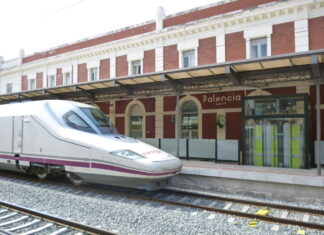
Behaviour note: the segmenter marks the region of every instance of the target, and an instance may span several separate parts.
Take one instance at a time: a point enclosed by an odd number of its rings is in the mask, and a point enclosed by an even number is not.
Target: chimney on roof
[[[159,31],[163,29],[163,21],[165,17],[165,11],[163,7],[161,6],[157,8],[156,24],[156,30]]]
[[[19,57],[22,58],[25,56],[25,52],[24,49],[20,49],[19,53]]]

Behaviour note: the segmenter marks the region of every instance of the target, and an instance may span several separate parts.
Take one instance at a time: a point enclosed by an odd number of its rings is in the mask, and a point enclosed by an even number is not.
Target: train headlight
[[[145,157],[130,150],[119,150],[110,152],[112,154],[117,156],[126,158],[134,160],[139,159],[145,158]]]

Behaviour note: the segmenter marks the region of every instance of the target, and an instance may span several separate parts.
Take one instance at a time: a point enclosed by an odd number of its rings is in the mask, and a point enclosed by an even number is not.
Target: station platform
[[[263,194],[273,197],[274,196],[291,198],[292,197],[303,200],[309,200],[324,201],[324,168],[322,167],[320,176],[317,175],[317,169],[299,169],[281,168],[263,167],[221,163],[216,163],[209,161],[201,161],[183,160],[183,169],[177,177],[172,178],[171,183],[173,186],[186,188],[212,190],[248,194],[246,193]]]

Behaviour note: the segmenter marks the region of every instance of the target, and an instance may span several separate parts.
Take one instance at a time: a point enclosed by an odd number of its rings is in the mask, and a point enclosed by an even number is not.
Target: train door
[[[13,132],[13,152],[16,154],[20,154],[22,151],[22,147],[23,123],[23,116],[15,116],[13,121],[14,125]]]

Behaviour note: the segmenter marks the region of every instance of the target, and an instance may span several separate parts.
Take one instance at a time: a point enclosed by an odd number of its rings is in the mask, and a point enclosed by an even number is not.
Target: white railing
[[[239,140],[228,140],[206,139],[180,139],[180,149],[179,154],[181,158],[194,159],[199,159],[219,161],[226,161],[239,162]],[[139,139],[146,143],[161,149],[164,151],[173,155],[176,155],[177,149],[177,143],[176,139],[165,139],[162,138],[158,139]]]

